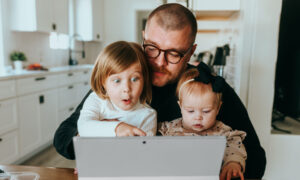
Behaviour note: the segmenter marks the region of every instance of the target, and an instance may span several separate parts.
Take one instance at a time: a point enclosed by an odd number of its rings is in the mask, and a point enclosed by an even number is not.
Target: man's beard
[[[167,68],[161,67],[157,67],[153,65],[149,66],[151,67],[151,73],[153,77],[153,73],[156,72],[164,73],[168,76],[172,78],[170,79],[166,79],[168,80],[163,86],[167,85],[168,84],[176,83],[180,77],[181,75],[185,70],[187,66],[185,66],[182,68],[180,70],[176,75],[176,77],[171,76],[173,75],[175,75],[166,69]]]

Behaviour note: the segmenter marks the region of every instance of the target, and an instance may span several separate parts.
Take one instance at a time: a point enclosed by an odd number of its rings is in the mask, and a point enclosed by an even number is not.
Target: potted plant
[[[15,51],[11,53],[10,56],[11,61],[15,62],[14,63],[15,71],[18,72],[22,71],[23,67],[22,62],[27,60],[27,59],[24,53],[20,51]]]

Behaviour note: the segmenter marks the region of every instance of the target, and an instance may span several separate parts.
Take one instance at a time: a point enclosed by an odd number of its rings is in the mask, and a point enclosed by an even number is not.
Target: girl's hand
[[[230,180],[232,178],[240,177],[241,180],[244,180],[244,178],[243,174],[241,170],[241,165],[239,163],[235,162],[230,162],[226,164],[223,168],[220,175],[220,180]]]
[[[146,133],[140,129],[134,126],[127,124],[123,122],[119,123],[115,130],[117,136],[146,136]]]
[[[77,168],[74,168],[74,174],[78,175],[76,174],[78,174]]]

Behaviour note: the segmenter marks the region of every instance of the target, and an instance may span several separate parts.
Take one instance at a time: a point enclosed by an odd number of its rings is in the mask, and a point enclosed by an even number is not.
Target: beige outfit
[[[245,169],[245,161],[247,157],[247,154],[244,146],[241,141],[245,138],[246,134],[245,132],[236,130],[232,130],[231,127],[230,127],[219,121],[216,121],[215,125],[209,129],[200,132],[196,132],[189,130],[183,128],[182,122],[182,118],[178,118],[170,122],[163,122],[159,124],[159,126],[158,131],[164,136],[207,136],[211,135],[220,136],[226,136],[227,140],[227,141],[223,162],[223,166],[232,161],[237,162],[241,165],[243,172]]]

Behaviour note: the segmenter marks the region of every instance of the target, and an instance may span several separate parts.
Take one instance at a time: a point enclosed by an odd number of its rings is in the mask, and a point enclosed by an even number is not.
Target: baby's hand
[[[230,180],[232,178],[240,177],[241,180],[244,180],[244,178],[243,174],[241,170],[241,165],[239,163],[235,162],[230,162],[226,164],[223,168],[220,175],[220,180]]]

